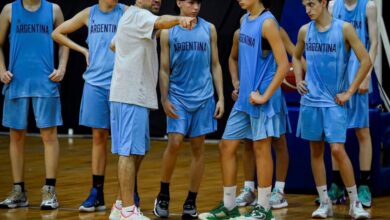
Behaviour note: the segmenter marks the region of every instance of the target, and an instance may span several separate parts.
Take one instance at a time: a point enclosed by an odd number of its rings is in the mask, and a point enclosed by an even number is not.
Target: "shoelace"
[[[160,204],[158,205],[164,209],[167,209],[168,207],[169,202],[164,200],[159,200],[158,204]]]

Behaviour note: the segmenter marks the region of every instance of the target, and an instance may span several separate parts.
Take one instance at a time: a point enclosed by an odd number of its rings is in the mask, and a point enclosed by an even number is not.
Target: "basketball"
[[[293,69],[292,63],[290,63],[290,66],[289,71],[288,71],[286,76],[281,85],[282,90],[285,92],[297,92],[296,83],[295,75]],[[305,75],[305,73],[304,72],[303,75],[303,79]]]

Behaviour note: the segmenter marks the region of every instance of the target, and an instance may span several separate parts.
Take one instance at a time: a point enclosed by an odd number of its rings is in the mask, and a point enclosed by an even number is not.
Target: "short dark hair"
[[[176,14],[180,14],[180,9],[177,5],[177,1],[175,1],[174,6],[174,10]],[[202,3],[202,0],[191,0],[194,1],[200,4]],[[180,1],[186,1],[184,0],[177,0]]]

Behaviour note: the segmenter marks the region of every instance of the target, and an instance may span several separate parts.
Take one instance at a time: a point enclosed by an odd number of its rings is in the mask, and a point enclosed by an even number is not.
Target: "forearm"
[[[304,66],[302,61],[302,57],[300,58],[293,56],[292,60],[293,62],[293,69],[296,81],[296,85],[297,84],[303,80],[303,72]]]
[[[68,48],[64,46],[60,46],[59,49],[59,64],[58,68],[59,70],[63,70],[65,73],[67,65],[68,61],[69,53],[69,48]]]
[[[262,94],[267,101],[271,98],[275,91],[279,88],[285,77],[287,73],[288,69],[288,64],[286,63],[287,64],[278,65],[278,67],[275,75],[270,84],[264,93],[265,94]]]
[[[376,57],[377,53],[377,48],[378,44],[377,40],[374,40],[370,42],[369,56],[372,64],[376,63],[375,62]],[[369,71],[367,75],[367,77],[370,77],[373,69],[373,64]]]
[[[168,29],[177,25],[180,23],[179,16],[166,15],[162,15],[156,20],[155,25],[155,29]]]
[[[223,85],[222,70],[220,65],[219,63],[212,66],[213,77],[214,85],[216,89],[219,101],[224,101],[223,89]]]
[[[238,68],[237,61],[230,57],[229,58],[229,70],[232,82],[234,89],[239,89],[235,87],[237,86],[235,85],[237,85],[239,81],[238,72]]]
[[[161,101],[164,102],[167,100],[169,88],[169,81],[170,83],[169,75],[166,71],[162,70],[160,72],[160,78],[159,82],[161,97]]]
[[[87,50],[86,48],[81,46],[73,41],[64,34],[60,33],[56,31],[54,31],[52,35],[53,40],[55,41],[59,44],[69,48],[78,52],[83,53]]]
[[[4,54],[2,48],[0,48],[0,73],[5,72],[7,69],[5,63]]]
[[[367,57],[367,59],[363,59],[360,63],[360,66],[356,75],[352,83],[347,92],[351,94],[353,94],[356,92],[360,85],[366,77],[368,73],[372,66],[371,60]]]

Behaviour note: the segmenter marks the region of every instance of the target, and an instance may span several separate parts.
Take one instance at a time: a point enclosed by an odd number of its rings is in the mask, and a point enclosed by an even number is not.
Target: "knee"
[[[182,144],[182,141],[178,139],[174,138],[171,138],[169,141],[168,148],[166,149],[170,152],[168,153],[172,153],[176,154],[179,150]]]
[[[361,129],[356,129],[356,133],[355,131],[357,137],[359,141],[365,141],[370,139],[370,132],[368,128],[359,128]]]
[[[332,147],[331,153],[334,158],[338,161],[342,161],[344,158],[346,154],[344,147],[338,146],[334,146],[336,147]]]
[[[101,144],[105,144],[107,141],[108,135],[108,131],[107,131],[103,129],[94,129],[93,134],[93,139],[94,143],[101,145]]]
[[[225,141],[221,141],[218,146],[219,146],[219,152],[221,157],[222,155],[222,157],[230,155],[231,153],[229,149],[225,143],[223,142]]]
[[[10,141],[14,143],[20,143],[24,141],[25,136],[25,132],[21,130],[12,130],[11,133],[10,137]]]
[[[50,144],[57,143],[58,141],[57,136],[57,132],[55,131],[47,131],[41,134],[42,138],[42,140],[44,143],[45,144]]]
[[[197,147],[192,147],[192,155],[193,159],[198,160],[202,159],[204,156],[204,146],[195,146]]]

